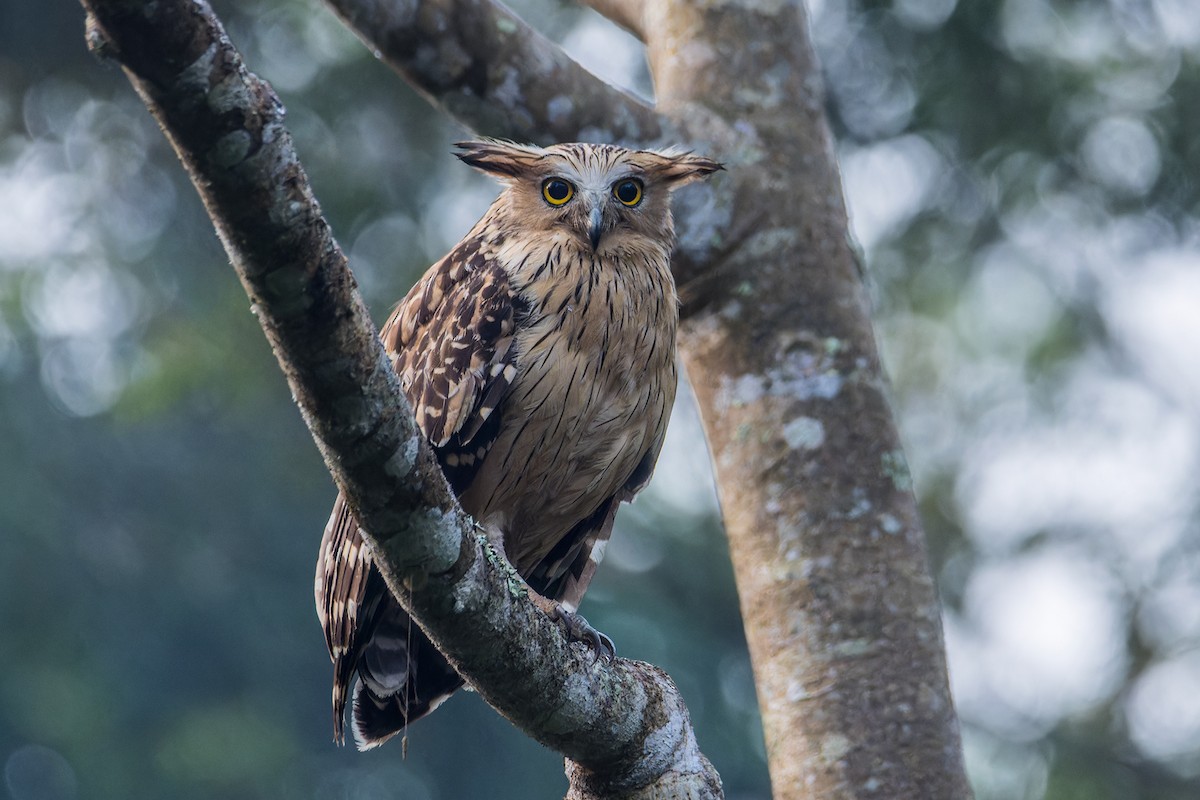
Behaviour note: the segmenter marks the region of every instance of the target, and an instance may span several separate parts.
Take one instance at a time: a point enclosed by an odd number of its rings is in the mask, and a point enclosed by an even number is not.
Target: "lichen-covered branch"
[[[559,626],[535,608],[514,570],[481,540],[451,494],[426,442],[419,433],[340,251],[320,213],[283,122],[283,108],[269,86],[246,70],[209,6],[202,0],[81,0],[89,13],[89,40],[95,52],[119,62],[173,144],[202,197],[332,475],[364,527],[390,588],[484,698],[530,735],[569,757],[573,797],[720,797],[719,780],[696,746],[685,707],[666,674],[649,665],[622,660],[594,663],[587,649],[568,643]]]
[[[471,128],[491,136],[543,144],[575,140],[628,143],[652,143],[663,139],[662,120],[649,105],[593,76],[502,5],[488,0],[424,0],[418,3],[381,2],[377,0],[325,0],[360,37],[415,88],[451,116]]]

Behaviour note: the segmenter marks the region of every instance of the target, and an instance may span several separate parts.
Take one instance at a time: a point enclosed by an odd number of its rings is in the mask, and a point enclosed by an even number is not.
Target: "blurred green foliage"
[[[951,668],[979,798],[1193,798],[1200,795],[1200,558],[1196,552],[1200,401],[1197,154],[1200,111],[1200,22],[1189,0],[810,0],[850,206],[875,284],[878,326],[947,613]],[[69,0],[0,0],[0,768],[8,797],[438,798],[555,796],[565,788],[560,762],[465,692],[410,732],[406,760],[397,742],[365,755],[332,746],[328,714],[329,666],[311,602],[312,563],[334,491],[201,206],[163,139],[119,71],[85,53],[82,10]],[[313,0],[215,3],[250,67],[276,85],[311,179],[377,319],[483,211],[496,189],[448,156],[461,132],[435,114]],[[682,404],[652,490],[621,515],[616,538],[583,610],[627,655],[659,663],[677,680],[731,799],[768,796],[761,732],[731,576],[694,413]],[[632,40],[570,4],[530,0],[515,7],[597,73],[649,95],[647,71]]]

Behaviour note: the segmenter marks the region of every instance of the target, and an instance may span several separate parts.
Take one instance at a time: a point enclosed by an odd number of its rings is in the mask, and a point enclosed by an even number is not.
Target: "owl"
[[[679,305],[669,263],[674,239],[669,192],[722,168],[713,160],[678,151],[631,150],[609,145],[570,143],[545,148],[490,140],[458,144],[460,160],[498,179],[505,188],[468,235],[429,270],[397,306],[380,333],[421,432],[428,439],[460,503],[527,582],[540,606],[564,622],[570,636],[611,655],[611,643],[575,614],[609,539],[618,505],[633,498],[649,481],[661,448],[676,389],[675,339]],[[349,681],[358,673],[353,703],[353,734],[360,749],[375,747],[443,703],[464,682],[389,593],[342,495],[338,497],[322,537],[315,577],[316,607],[334,665],[332,697],[335,741],[341,741]]]

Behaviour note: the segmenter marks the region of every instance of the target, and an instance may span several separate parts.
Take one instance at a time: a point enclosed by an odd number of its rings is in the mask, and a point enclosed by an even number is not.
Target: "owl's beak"
[[[588,234],[591,245],[594,252],[597,250],[602,233],[602,209],[598,204],[590,210]]]

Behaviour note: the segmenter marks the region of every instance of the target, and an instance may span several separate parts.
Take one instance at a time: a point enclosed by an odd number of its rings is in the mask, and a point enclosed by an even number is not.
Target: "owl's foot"
[[[550,618],[563,624],[569,640],[573,642],[580,642],[588,646],[593,655],[592,664],[601,658],[610,663],[616,658],[615,647],[610,637],[592,627],[581,614],[567,609],[561,603],[551,600],[531,591],[530,593],[536,603]]]
[[[555,603],[555,612],[550,616],[564,624],[569,640],[585,643],[593,652],[593,663],[601,658],[610,663],[615,659],[615,647],[610,637],[591,626],[581,614],[569,611],[560,604]]]

